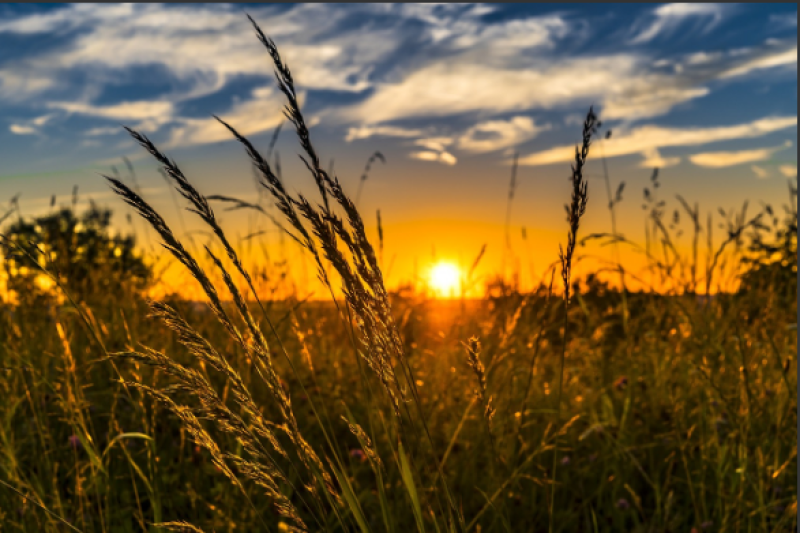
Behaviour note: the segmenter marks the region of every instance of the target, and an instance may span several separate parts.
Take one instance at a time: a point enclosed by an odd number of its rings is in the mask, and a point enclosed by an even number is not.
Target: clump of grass
[[[290,501],[278,487],[289,482],[272,455],[272,451],[287,459],[291,456],[279,443],[275,433],[283,433],[291,440],[292,450],[311,479],[304,487],[314,497],[316,508],[307,509],[321,518],[327,509],[337,514],[343,500],[341,490],[333,485],[334,474],[357,524],[363,529],[363,516],[340,472],[342,465],[326,467],[299,428],[290,399],[273,364],[273,351],[223,262],[206,246],[205,250],[222,277],[247,334],[239,331],[208,275],[174,235],[165,222],[140,195],[119,180],[106,176],[115,191],[159,233],[165,247],[188,269],[207,295],[212,311],[241,350],[251,358],[280,412],[280,422],[264,422],[242,378],[216,349],[168,306],[152,303],[154,314],[178,334],[181,341],[197,359],[227,377],[240,412],[232,412],[203,375],[154,350],[120,353],[119,356],[150,364],[175,379],[179,384],[164,391],[131,382],[162,403],[179,418],[197,443],[209,451],[216,466],[240,488],[240,483],[228,464],[233,464],[244,477],[266,489],[280,514],[303,532],[307,527]],[[294,127],[306,156],[300,156],[316,182],[323,204],[317,207],[303,195],[290,195],[267,161],[233,126],[216,117],[244,146],[259,173],[259,183],[272,195],[289,228],[286,232],[315,258],[319,278],[328,286],[335,300],[335,290],[323,261],[333,266],[342,282],[347,311],[353,313],[361,344],[360,354],[379,379],[398,419],[407,396],[394,369],[399,365],[414,391],[413,371],[404,358],[402,343],[393,318],[376,255],[366,235],[361,215],[336,179],[322,169],[298,104],[292,75],[272,42],[251,18],[256,34],[275,62],[277,82],[288,101],[284,112]],[[157,160],[191,208],[212,231],[235,269],[245,280],[271,329],[276,333],[260,302],[251,278],[219,224],[207,198],[194,187],[178,167],[145,136],[127,127],[131,136]],[[250,459],[222,450],[198,420],[211,419],[220,430],[234,436]],[[194,409],[176,403],[171,394],[178,392],[193,395],[201,406]],[[369,444],[366,434],[356,425],[356,435]],[[336,457],[336,448],[329,439],[329,453]],[[380,464],[376,454],[367,452],[374,464]],[[343,211],[343,216],[333,211],[333,204]],[[317,416],[321,428],[325,428],[321,417]]]

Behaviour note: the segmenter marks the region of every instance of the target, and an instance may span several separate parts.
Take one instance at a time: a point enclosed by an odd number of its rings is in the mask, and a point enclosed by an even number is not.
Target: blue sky
[[[493,238],[503,224],[510,161],[515,150],[520,154],[519,186],[512,223],[561,234],[570,160],[580,135],[580,121],[591,104],[614,135],[601,143],[614,182],[626,180],[630,196],[622,224],[641,225],[640,197],[653,166],[661,167],[666,196],[680,193],[712,210],[734,206],[751,197],[777,203],[786,200],[786,179],[796,177],[797,105],[797,17],[795,4],[544,4],[522,5],[350,4],[212,5],[106,4],[50,5],[0,4],[0,203],[21,191],[20,205],[29,213],[46,210],[51,194],[66,198],[73,185],[121,210],[98,174],[130,157],[146,192],[169,209],[169,196],[152,163],[119,127],[122,123],[150,136],[207,194],[254,194],[245,154],[210,115],[219,115],[264,148],[281,118],[282,101],[267,54],[255,37],[244,13],[249,13],[275,41],[294,74],[314,141],[324,159],[333,158],[342,183],[354,190],[366,160],[376,148],[386,154],[387,165],[376,164],[364,192],[364,209],[381,209],[385,224],[397,226],[396,239],[405,241],[407,230],[427,220],[452,229],[430,232],[430,240],[415,239],[423,255],[436,245],[469,255],[462,242]],[[277,146],[290,184],[304,191],[310,179],[294,160],[299,148],[286,127]],[[588,214],[597,231],[607,231],[603,183],[596,181],[596,212]],[[484,224],[462,239],[454,235],[471,224]],[[599,172],[596,147],[589,174]]]

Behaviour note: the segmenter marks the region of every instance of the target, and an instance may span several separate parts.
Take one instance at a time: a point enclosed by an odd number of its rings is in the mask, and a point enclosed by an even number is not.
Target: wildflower
[[[565,466],[570,464],[571,461],[569,456],[564,456],[561,460],[561,464]]]
[[[701,523],[700,528],[703,530],[707,529],[713,526],[713,521],[708,520]]]
[[[366,460],[366,456],[362,449],[352,449],[349,453],[352,458],[356,459],[360,462],[364,462]]]
[[[77,435],[72,435],[68,437],[68,442],[71,447],[76,450],[81,450],[83,449],[83,445],[80,439]]]
[[[622,510],[626,510],[630,508],[630,503],[624,498],[620,498],[616,503],[617,508]]]
[[[622,390],[627,386],[628,382],[628,378],[625,376],[620,376],[614,383],[614,387],[618,390]]]

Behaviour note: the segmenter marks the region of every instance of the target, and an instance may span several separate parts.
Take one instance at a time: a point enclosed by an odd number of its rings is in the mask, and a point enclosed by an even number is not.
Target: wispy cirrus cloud
[[[747,150],[733,151],[708,152],[696,154],[689,156],[690,161],[696,165],[711,168],[722,168],[746,163],[750,163],[767,160],[778,151],[792,146],[792,142],[788,141],[784,145],[776,147]]]
[[[747,123],[728,126],[697,128],[675,128],[654,126],[650,125],[633,128],[627,131],[615,132],[611,139],[603,140],[603,149],[605,157],[612,157],[636,154],[652,155],[652,150],[670,147],[687,147],[738,139],[756,138],[774,132],[797,126],[797,116],[789,117],[772,117],[757,120]],[[574,144],[549,149],[520,158],[519,164],[533,166],[567,162],[574,158]]]
[[[9,130],[16,135],[30,135],[39,134],[41,128],[45,125],[53,118],[53,114],[49,114],[36,117],[32,119],[18,123],[13,123],[9,126]]]
[[[247,136],[275,128],[284,121],[284,117],[279,108],[263,104],[262,98],[252,98],[235,104],[230,110],[218,116],[233,127],[241,134]],[[171,135],[165,147],[184,146],[217,142],[232,139],[230,132],[213,117],[206,118],[184,118],[177,120],[178,124],[171,129]],[[262,96],[266,93],[276,93],[277,89],[262,89],[254,91]],[[301,106],[306,97],[305,92],[298,92],[298,100]],[[306,126],[311,127],[315,125],[315,121],[309,120]]]
[[[301,89],[309,91],[309,107],[329,125],[336,126],[348,142],[378,137],[420,139],[445,133],[454,140],[447,152],[452,162],[460,152],[488,153],[534,140],[544,127],[543,112],[570,112],[596,103],[604,120],[621,121],[627,126],[665,116],[755,72],[796,71],[796,38],[731,49],[698,49],[676,56],[650,50],[644,45],[680,31],[691,35],[709,33],[726,23],[728,12],[745,8],[713,4],[668,4],[640,12],[616,43],[582,47],[578,45],[608,34],[574,9],[494,17],[505,8],[490,5],[380,4],[353,5],[346,10],[322,3],[302,5],[255,7],[248,10],[277,42]],[[0,43],[4,35],[32,38],[56,36],[58,41],[21,57],[0,59],[0,98],[37,115],[37,106],[62,111],[52,122],[79,115],[87,119],[84,137],[97,138],[115,123],[127,122],[142,130],[163,136],[172,145],[190,146],[229,139],[210,116],[213,112],[237,122],[248,135],[272,129],[280,119],[281,95],[273,89],[269,57],[256,40],[242,9],[233,5],[76,4],[37,13],[6,17],[0,24]],[[11,133],[44,132],[51,124],[36,128],[22,114],[8,121]],[[637,149],[648,161],[673,162],[650,146]],[[142,86],[153,93],[135,102],[129,95]],[[156,91],[150,77],[164,81]],[[397,124],[415,118],[414,127]],[[228,97],[235,93],[246,95],[238,101]]]
[[[8,129],[13,133],[17,135],[30,135],[35,134],[39,131],[32,126],[20,124],[11,124]]]
[[[139,121],[163,117],[167,119],[171,118],[174,112],[174,104],[170,102],[161,100],[152,100],[150,101],[126,101],[111,105],[95,105],[78,102],[51,102],[46,105],[50,108],[63,110],[69,113],[75,113],[117,120],[135,120]]]
[[[758,54],[748,58],[734,65],[720,73],[719,79],[726,79],[738,76],[746,75],[754,71],[778,67],[794,67],[795,72],[797,68],[797,45],[786,47],[780,46],[771,53]]]
[[[457,158],[450,152],[448,147],[454,143],[454,139],[450,137],[430,137],[416,140],[413,145],[422,147],[426,151],[418,151],[408,154],[411,158],[425,161],[438,162],[450,166],[457,164]]]
[[[357,140],[368,139],[372,137],[388,137],[411,138],[423,136],[425,132],[421,129],[405,128],[394,126],[367,125],[356,127],[352,127],[348,128],[345,139],[348,143]]]
[[[424,161],[438,162],[450,166],[457,164],[457,158],[447,151],[418,151],[408,154],[412,159],[416,159]]]
[[[517,116],[507,120],[498,120],[482,122],[468,129],[458,140],[458,147],[463,150],[478,153],[498,150],[515,146],[534,138],[541,132],[550,129],[550,125],[537,125],[531,117]]]
[[[568,107],[600,102],[605,119],[635,120],[662,116],[678,106],[711,94],[708,84],[743,76],[756,70],[778,67],[796,67],[796,42],[783,41],[775,45],[752,48],[736,54],[728,53],[702,61],[691,58],[671,62],[672,72],[652,67],[653,59],[641,53],[618,53],[566,58],[557,61],[537,57],[523,68],[504,67],[499,63],[482,64],[467,55],[424,66],[411,72],[402,79],[388,83],[377,82],[373,94],[364,101],[336,112],[341,119],[366,123],[384,123],[408,117],[443,117],[468,113],[503,113]]]
[[[708,32],[720,23],[728,6],[721,4],[703,4],[673,3],[659,6],[640,20],[634,27],[635,36],[630,40],[630,44],[640,44],[649,42],[659,37],[668,37],[672,35],[683,25],[690,21],[695,22],[695,28],[699,28],[703,32]]]

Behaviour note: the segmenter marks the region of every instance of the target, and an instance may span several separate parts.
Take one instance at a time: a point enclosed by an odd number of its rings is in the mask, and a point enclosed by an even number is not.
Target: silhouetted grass
[[[162,166],[165,178],[207,228],[211,240],[204,248],[186,246],[141,194],[117,177],[107,177],[112,189],[154,229],[165,249],[193,278],[205,294],[202,305],[174,295],[150,302],[134,283],[114,283],[115,290],[75,291],[63,271],[78,254],[67,245],[54,258],[47,242],[29,244],[19,232],[4,234],[5,272],[12,288],[0,310],[0,531],[278,531],[650,531],[796,531],[796,241],[796,188],[783,222],[768,205],[749,219],[746,211],[724,214],[726,236],[716,245],[698,207],[676,198],[692,224],[692,248],[685,257],[676,243],[679,215],[667,222],[655,172],[644,205],[653,242],[642,248],[616,232],[578,237],[589,196],[583,172],[599,121],[590,109],[574,164],[566,241],[547,283],[526,294],[507,288],[482,300],[441,301],[387,291],[379,258],[365,231],[362,216],[335,176],[322,169],[296,98],[295,83],[275,44],[253,23],[258,38],[269,53],[319,199],[290,193],[271,161],[231,125],[219,118],[253,162],[259,186],[279,211],[274,223],[311,257],[332,300],[317,302],[272,298],[221,226],[210,200],[267,214],[265,204],[204,193],[142,133],[127,130]],[[597,239],[644,253],[652,281],[613,262],[608,270],[650,288],[638,292],[611,288],[597,271],[581,280],[573,279],[581,244]],[[91,275],[123,282],[126,275],[107,261],[94,265]],[[35,291],[35,272],[50,279],[52,287]],[[554,297],[556,271],[560,271],[564,298]],[[701,232],[708,233],[705,255],[700,252]],[[486,247],[475,258],[468,282]],[[713,291],[735,285],[737,292]]]

